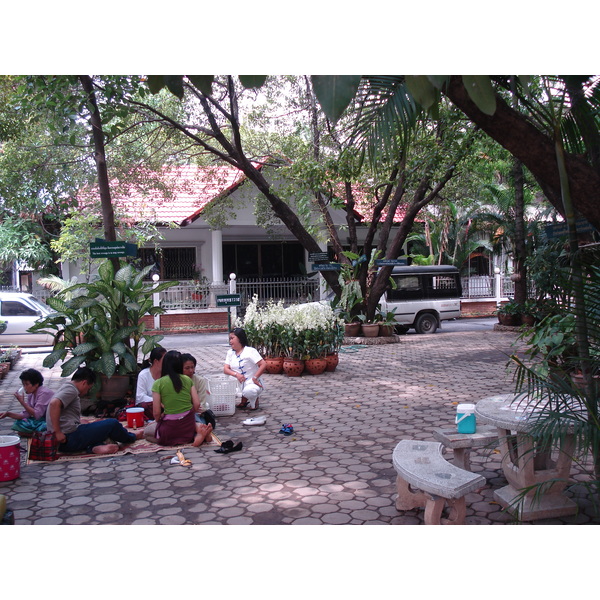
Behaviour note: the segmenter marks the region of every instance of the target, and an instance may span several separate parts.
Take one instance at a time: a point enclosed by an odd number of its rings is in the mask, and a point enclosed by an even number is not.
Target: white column
[[[499,267],[495,267],[494,271],[495,275],[495,296],[496,304],[498,307],[500,306],[503,294],[503,276]]]
[[[222,278],[223,276],[223,264],[222,241],[222,229],[215,229],[211,231],[211,243],[212,265],[212,279],[214,283],[224,283]]]

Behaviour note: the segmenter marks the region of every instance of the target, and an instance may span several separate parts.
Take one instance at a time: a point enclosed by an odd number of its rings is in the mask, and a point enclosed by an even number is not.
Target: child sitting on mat
[[[54,395],[54,391],[43,385],[44,378],[40,372],[35,369],[30,368],[22,372],[19,378],[21,380],[23,393],[19,390],[13,394],[23,408],[23,411],[19,413],[10,411],[0,412],[0,419],[7,417],[16,419],[11,429],[23,434],[30,435],[36,432],[41,432],[46,431],[47,427],[46,420],[46,413],[47,407]]]

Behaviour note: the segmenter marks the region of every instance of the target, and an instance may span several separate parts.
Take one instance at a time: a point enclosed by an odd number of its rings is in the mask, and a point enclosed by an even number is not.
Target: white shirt
[[[139,404],[143,402],[152,402],[152,387],[155,381],[148,367],[139,373],[137,381],[136,394],[136,404]]]
[[[226,363],[235,371],[243,374],[246,380],[252,379],[258,370],[258,362],[263,360],[259,352],[254,348],[245,346],[239,354],[239,355],[232,349],[228,350],[226,358]]]

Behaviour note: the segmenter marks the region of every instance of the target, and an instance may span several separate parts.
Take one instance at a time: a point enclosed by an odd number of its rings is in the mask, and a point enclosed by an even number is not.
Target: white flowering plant
[[[243,321],[237,323],[245,329],[250,345],[254,347],[264,356],[283,356],[300,359],[321,357],[339,351],[343,338],[343,320],[336,315],[329,304],[316,302],[295,305],[285,308],[282,301],[270,301],[264,306],[258,305],[258,298],[256,294],[248,307]]]

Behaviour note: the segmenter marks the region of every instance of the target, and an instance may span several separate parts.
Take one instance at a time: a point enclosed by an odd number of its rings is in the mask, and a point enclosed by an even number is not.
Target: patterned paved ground
[[[297,378],[268,374],[260,413],[268,418],[265,427],[244,427],[245,412],[218,419],[217,432],[222,440],[243,441],[243,451],[221,456],[209,448],[189,449],[184,452],[194,465],[186,469],[164,460],[169,451],[132,456],[110,457],[66,463],[22,465],[20,479],[0,484],[0,493],[5,494],[19,524],[293,524],[401,525],[422,523],[422,510],[400,512],[394,507],[395,473],[391,461],[392,449],[401,438],[431,440],[434,427],[453,425],[457,402],[475,402],[482,397],[512,391],[510,374],[506,369],[507,356],[513,349],[514,333],[487,331],[402,336],[399,344],[368,347],[343,354],[336,372]],[[506,483],[501,471],[499,455],[491,450],[472,454],[473,471],[483,474],[488,482],[480,492],[467,495],[467,524],[507,524],[513,521],[493,500],[493,491]],[[45,354],[26,353],[0,385],[0,410],[6,409],[18,384],[18,374],[27,367],[40,368],[50,386],[57,387],[60,373],[40,367]],[[189,344],[194,336],[180,336],[178,350],[192,352],[199,360],[198,373],[221,373],[226,347],[222,344],[212,346]],[[536,522],[540,524],[580,524],[593,522],[592,510],[584,492],[574,490],[582,512],[576,516]],[[278,433],[282,423],[293,423],[296,434],[287,438]],[[0,435],[8,435],[11,421],[0,421]]]

